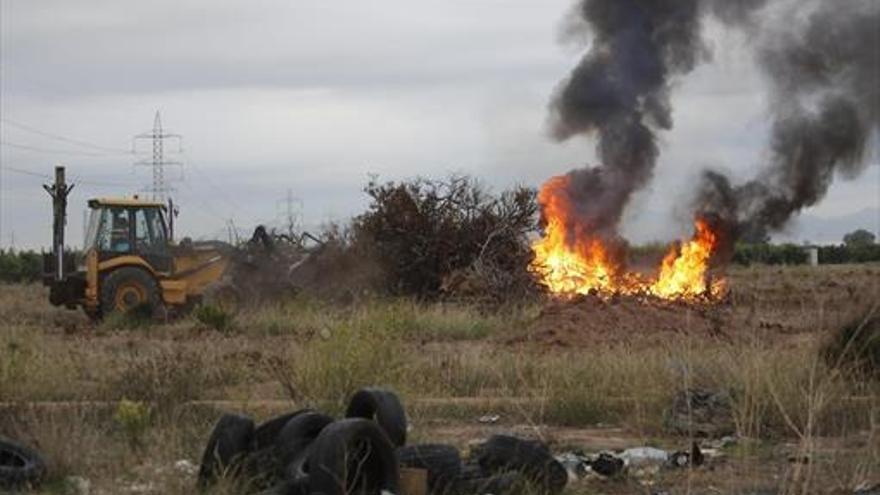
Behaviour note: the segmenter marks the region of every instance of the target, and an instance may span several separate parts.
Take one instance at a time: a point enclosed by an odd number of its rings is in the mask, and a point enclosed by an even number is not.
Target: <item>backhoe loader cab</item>
[[[90,212],[82,256],[75,264],[69,255],[57,256],[59,250],[63,253],[63,244],[44,259],[45,282],[50,286],[50,302],[72,308],[82,307],[93,319],[112,312],[125,312],[137,307],[164,308],[182,307],[199,300],[208,286],[220,280],[230,262],[231,247],[222,243],[191,243],[174,244],[167,219],[167,208],[163,203],[134,198],[97,198],[88,201]],[[66,266],[59,270],[59,260]]]
[[[94,250],[97,254],[99,262],[126,256],[142,257],[157,272],[170,272],[173,266],[169,243],[169,230],[165,220],[166,206],[160,203],[131,199],[115,199],[102,198],[89,200],[90,213],[84,248],[86,252]]]

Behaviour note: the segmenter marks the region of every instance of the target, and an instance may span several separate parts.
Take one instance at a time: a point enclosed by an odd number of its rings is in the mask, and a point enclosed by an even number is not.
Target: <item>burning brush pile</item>
[[[880,3],[871,0],[796,2],[780,0],[580,0],[567,21],[566,38],[584,43],[587,51],[568,77],[559,85],[550,106],[552,135],[561,142],[580,135],[595,138],[598,166],[576,169],[547,181],[538,195],[544,236],[533,245],[534,260],[529,267],[540,283],[556,295],[623,295],[692,302],[717,299],[724,292],[723,267],[729,261],[735,241],[765,240],[770,233],[783,229],[793,216],[823,199],[835,175],[856,179],[867,166],[866,156],[880,123],[880,89],[877,51]],[[673,245],[655,273],[648,275],[628,270],[625,261],[626,242],[619,236],[619,223],[633,195],[651,182],[660,153],[659,133],[673,127],[671,96],[674,86],[712,56],[704,35],[709,18],[724,26],[746,32],[757,66],[768,82],[769,146],[754,178],[736,184],[720,171],[706,170],[681,193],[689,192],[695,228],[692,238]]]
[[[552,293],[562,295],[587,295],[610,296],[615,295],[652,296],[664,299],[682,299],[692,301],[717,299],[724,292],[724,278],[710,279],[710,268],[719,251],[724,234],[718,222],[708,218],[698,218],[695,223],[695,233],[691,240],[673,245],[664,258],[656,276],[650,277],[639,272],[628,271],[625,262],[625,244],[622,240],[604,238],[591,231],[578,220],[575,204],[569,193],[572,178],[562,175],[551,180],[542,188],[538,198],[542,211],[544,227],[544,237],[532,245],[535,257],[530,267],[540,283]]]

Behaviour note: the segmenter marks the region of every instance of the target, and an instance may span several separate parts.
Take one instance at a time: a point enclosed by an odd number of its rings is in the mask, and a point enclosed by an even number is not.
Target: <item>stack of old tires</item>
[[[483,494],[506,495],[521,492],[555,494],[563,491],[568,479],[567,471],[551,454],[545,445],[538,442],[505,435],[494,435],[473,450],[468,458],[463,462],[456,447],[439,444],[426,444],[406,446],[397,448],[399,466],[426,469],[429,493],[439,495],[476,495]]]
[[[250,418],[232,414],[222,416],[209,437],[199,472],[199,484],[204,490],[220,479],[239,478],[260,495],[331,495],[400,493],[400,468],[417,468],[427,471],[428,492],[433,495],[475,495],[488,493],[506,495],[527,487],[549,493],[560,493],[567,481],[567,472],[541,443],[497,434],[474,450],[465,463],[456,447],[438,444],[406,445],[407,423],[404,408],[394,392],[378,388],[364,388],[353,395],[343,418],[338,420],[314,410],[305,409],[279,416],[257,425]]]

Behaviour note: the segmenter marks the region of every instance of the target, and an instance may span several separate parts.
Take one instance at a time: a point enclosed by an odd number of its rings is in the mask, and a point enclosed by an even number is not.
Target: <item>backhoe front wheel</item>
[[[230,280],[224,279],[213,282],[208,285],[203,292],[202,299],[203,303],[211,305],[231,314],[235,314],[239,312],[243,304],[243,298],[241,290]]]
[[[151,314],[160,308],[161,302],[158,284],[150,274],[140,268],[130,267],[122,267],[111,272],[103,281],[100,294],[102,313],[106,315],[113,313],[126,313],[133,310],[149,310]]]

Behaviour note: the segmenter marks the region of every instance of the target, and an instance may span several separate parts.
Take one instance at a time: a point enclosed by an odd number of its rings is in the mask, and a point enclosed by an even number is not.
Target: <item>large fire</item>
[[[627,270],[622,256],[611,243],[590,232],[588,228],[572,219],[573,208],[564,191],[567,178],[561,175],[550,180],[542,188],[538,197],[545,224],[543,237],[532,244],[534,258],[530,268],[540,281],[550,292],[561,295],[598,294],[650,295],[665,299],[683,299],[690,300],[718,296],[723,290],[723,280],[710,281],[709,268],[711,259],[718,249],[719,237],[711,228],[709,222],[698,218],[695,222],[695,231],[691,240],[673,244],[663,260],[658,274],[654,277]]]

